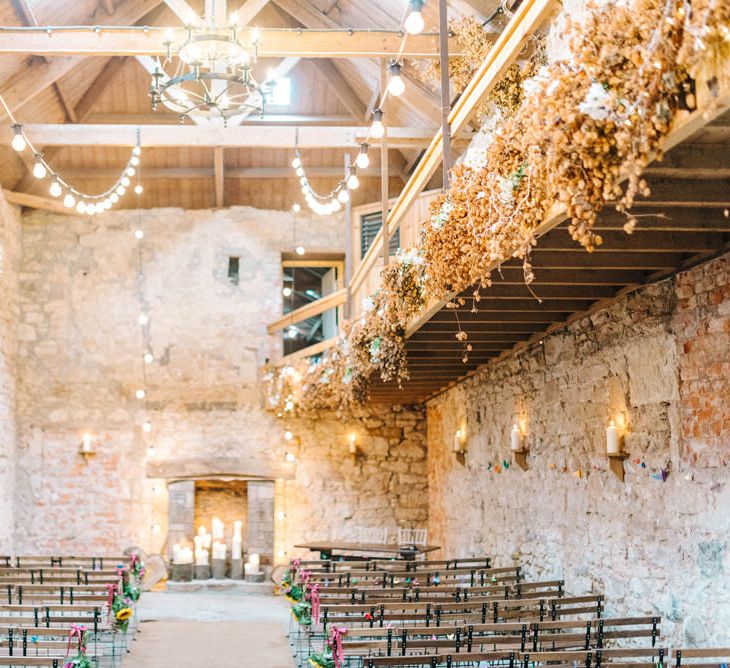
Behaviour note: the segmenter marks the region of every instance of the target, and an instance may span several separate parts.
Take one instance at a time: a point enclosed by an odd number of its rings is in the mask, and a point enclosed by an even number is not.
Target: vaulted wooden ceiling
[[[132,56],[41,55],[0,53],[0,91],[23,124],[176,124],[177,118],[168,111],[151,112],[149,95],[149,58]],[[301,197],[298,184],[290,168],[291,148],[227,148],[217,153],[225,175],[224,195],[215,190],[216,149],[212,146],[168,146],[145,149],[142,174],[145,186],[143,207],[174,206],[193,208],[241,204],[265,208],[287,209]],[[381,64],[371,58],[291,59],[284,63],[279,59],[262,59],[257,66],[260,78],[271,66],[290,70],[293,88],[293,104],[286,108],[269,108],[264,119],[250,118],[246,123],[285,126],[366,126],[378,98]],[[0,26],[141,25],[179,27],[186,4],[201,16],[205,10],[201,0],[0,0]],[[386,0],[365,3],[349,0],[229,0],[228,11],[238,10],[249,23],[262,28],[359,29],[400,29],[407,6],[406,0]],[[421,131],[421,140],[389,150],[390,189],[394,195],[438,124],[440,101],[434,90],[417,79],[407,62],[408,87],[402,98],[391,98],[387,111],[390,124]],[[45,159],[79,188],[88,192],[102,191],[115,179],[129,154],[126,147],[98,145],[58,145],[44,146]],[[4,142],[0,149],[0,185],[8,190],[44,195],[47,185],[31,176],[32,156],[14,153]],[[327,191],[341,178],[345,147],[304,149],[304,163],[314,171],[311,181],[316,190]],[[356,194],[355,204],[380,198],[379,157],[374,150],[371,167]],[[451,16],[488,15],[495,5],[494,0],[449,0]],[[428,2],[424,10],[428,30],[437,25],[437,2]],[[137,200],[130,196],[122,205],[134,207]]]

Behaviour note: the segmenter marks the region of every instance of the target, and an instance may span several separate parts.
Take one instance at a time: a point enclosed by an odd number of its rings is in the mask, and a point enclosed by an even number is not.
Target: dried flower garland
[[[494,42],[494,33],[487,32],[480,21],[470,16],[450,21],[450,30],[464,55],[449,58],[449,77],[456,94],[461,94],[467,86],[493,46]],[[521,105],[523,98],[523,82],[532,76],[537,69],[546,62],[544,36],[535,35],[531,41],[531,57],[524,63],[514,63],[506,71],[483,104],[479,106],[476,113],[479,118],[487,116],[495,106],[508,116],[513,114]],[[437,59],[429,59],[417,70],[425,83],[440,82],[440,65]]]
[[[564,207],[573,239],[590,252],[604,241],[593,230],[598,212],[611,203],[627,215],[626,232],[631,232],[637,221],[629,212],[636,195],[649,195],[648,185],[641,177],[642,170],[663,152],[661,145],[680,106],[694,107],[691,71],[707,53],[717,59],[730,56],[730,2],[718,0],[636,0],[631,5],[614,4],[591,8],[584,23],[565,22],[571,48],[569,57],[541,67],[532,77],[521,82],[521,105],[487,133],[482,153],[454,168],[451,188],[433,203],[418,248],[400,254],[382,273],[383,287],[367,301],[364,316],[342,335],[338,345],[317,363],[266,372],[268,407],[279,414],[343,408],[366,400],[372,376],[378,372],[383,381],[406,379],[405,325],[428,299],[441,299],[474,286],[475,309],[481,288],[489,287],[491,271],[512,257],[522,258],[527,286],[534,280],[529,253],[556,202]],[[462,359],[468,359],[467,335],[459,329],[456,338],[464,344]],[[710,92],[718,83],[708,80]],[[463,298],[450,306],[464,306]]]

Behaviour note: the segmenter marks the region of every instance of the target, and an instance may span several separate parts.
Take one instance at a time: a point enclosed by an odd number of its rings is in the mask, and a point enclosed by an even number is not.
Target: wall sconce
[[[88,458],[95,455],[96,453],[93,446],[93,436],[89,433],[84,433],[79,447],[79,453],[84,459],[85,463],[88,463]]]
[[[622,483],[625,475],[624,466],[624,460],[629,456],[624,451],[624,436],[626,429],[626,416],[624,412],[621,412],[616,415],[616,421],[612,420],[606,430],[606,455],[609,460],[609,464],[612,471]]]
[[[510,448],[513,453],[515,462],[524,470],[528,470],[527,455],[527,449],[525,444],[526,426],[524,421],[519,421],[514,423],[511,432]]]
[[[288,463],[294,463],[296,460],[296,456],[291,452],[286,452],[285,455],[285,461]]]
[[[460,428],[456,430],[454,437],[453,450],[456,454],[464,454],[466,450],[466,428]]]

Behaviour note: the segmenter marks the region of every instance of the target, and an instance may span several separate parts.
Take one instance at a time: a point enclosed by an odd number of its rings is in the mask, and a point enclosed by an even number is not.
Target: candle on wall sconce
[[[465,428],[460,428],[456,430],[454,437],[453,451],[458,454],[463,454],[466,449],[466,432]]]
[[[288,463],[293,463],[297,460],[294,454],[288,451],[285,455],[285,461]]]
[[[358,451],[357,444],[357,439],[356,434],[353,433],[349,435],[349,453],[352,455],[356,455]]]
[[[523,435],[519,426],[516,422],[512,427],[511,434],[511,450],[514,452],[523,452]]]
[[[613,420],[612,420],[606,430],[606,442],[607,454],[612,455],[620,454],[621,450],[621,447],[619,431]]]
[[[88,462],[88,458],[96,454],[93,445],[94,437],[89,433],[83,433],[81,442],[79,448],[79,454],[84,458],[85,462]]]
[[[527,453],[527,449],[525,446],[526,424],[524,420],[518,420],[513,425],[510,435],[510,448],[514,456],[514,460],[522,470],[528,470]]]
[[[624,461],[628,456],[624,451],[624,433],[626,430],[626,415],[622,412],[617,414],[616,421],[612,420],[606,430],[606,454],[609,460],[610,469],[620,481],[624,481],[625,474],[624,467]]]

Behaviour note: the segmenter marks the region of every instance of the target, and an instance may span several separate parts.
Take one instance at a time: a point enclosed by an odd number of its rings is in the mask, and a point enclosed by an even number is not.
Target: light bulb
[[[139,195],[143,193],[144,189],[142,185],[141,184],[137,184],[134,189],[135,194]]]
[[[76,207],[76,211],[80,214],[82,214],[86,213],[86,209],[87,209],[86,203],[82,200],[81,200],[77,203]]]
[[[64,206],[68,208],[72,208],[75,204],[76,202],[75,198],[71,193],[67,193],[64,198],[63,202]]]
[[[112,204],[114,204],[118,202],[119,200],[119,195],[115,192],[111,194],[109,198]]]
[[[293,292],[291,287],[286,286],[282,289],[282,293],[284,297],[289,297],[291,296]]]
[[[410,11],[404,22],[404,28],[408,34],[415,35],[422,33],[424,29],[425,24],[421,10],[424,3],[423,0],[411,0],[409,4],[410,6]]]
[[[302,246],[300,245],[295,248],[295,252],[296,254],[301,256],[305,254],[305,248]]]
[[[130,181],[129,177],[125,176],[121,179],[121,185],[126,188],[127,187],[130,185]]]
[[[139,156],[141,153],[141,147],[137,145],[137,146],[134,147],[132,152],[134,156]]]
[[[296,458],[294,454],[292,453],[286,453],[285,458],[287,462],[292,463],[296,461]]]
[[[22,132],[22,125],[18,124],[14,124],[12,127],[13,131],[13,137],[11,141],[11,145],[14,150],[20,152],[24,150],[27,145],[25,138]]]
[[[370,166],[370,159],[368,153],[369,146],[367,143],[363,143],[360,148],[360,152],[359,152],[355,162],[358,168],[365,169]]]
[[[286,432],[285,430],[284,436],[285,440],[290,441],[293,439],[293,434],[291,431],[287,430]]]
[[[124,186],[120,185],[121,186],[118,186],[116,190],[116,194],[120,197],[124,195],[126,193],[126,189]]]
[[[295,173],[300,177],[304,176],[305,173],[302,167],[301,166],[297,168],[296,167]]]
[[[154,361],[154,357],[152,353],[150,352],[146,352],[143,357],[145,363],[150,364]]]
[[[296,156],[292,161],[291,166],[295,169],[301,168],[302,164],[302,162],[299,156]]]
[[[301,190],[302,194],[306,195],[309,191],[309,190],[308,186],[302,186]]]
[[[34,177],[38,179],[42,179],[47,175],[47,170],[43,162],[41,154],[37,153],[34,160],[33,173]]]
[[[134,155],[130,160],[130,164],[136,167],[137,166],[140,164],[140,160],[138,156]]]
[[[103,202],[103,207],[108,210],[109,208],[110,210],[112,206],[112,202],[110,198],[108,196]]]
[[[347,186],[350,190],[354,190],[358,189],[359,185],[360,185],[359,180],[356,174],[352,172],[347,180]]]
[[[378,109],[374,111],[373,120],[370,131],[371,136],[376,139],[379,139],[383,137],[385,133],[385,129],[382,121],[383,115],[383,111]]]
[[[148,324],[149,322],[149,318],[147,314],[145,313],[140,313],[138,317],[138,323],[143,326]]]
[[[333,199],[330,203],[330,208],[331,208],[333,212],[335,212],[339,211],[342,207],[342,206],[341,202],[337,199]]]
[[[127,176],[131,177],[135,175],[136,174],[136,170],[134,167],[130,166],[127,170],[126,172]]]
[[[145,433],[149,433],[152,429],[152,425],[150,421],[146,421],[143,425],[142,428]]]
[[[141,229],[137,229],[134,231],[134,235],[136,239],[140,240],[144,238],[144,231]]]
[[[62,188],[60,184],[56,178],[51,183],[49,190],[50,194],[54,197],[59,197],[62,193]]]
[[[349,193],[346,189],[341,189],[337,196],[337,197],[339,201],[343,204],[347,203],[348,202],[350,198]]]
[[[300,184],[303,185],[307,184],[308,180],[307,180],[306,176],[302,176],[301,178],[300,176]]]
[[[388,85],[388,89],[389,93],[397,97],[401,96],[405,90],[405,83],[401,75],[401,68],[400,64],[396,62],[392,62],[389,66],[390,79]]]
[[[142,400],[140,399],[144,399],[146,395],[146,391],[143,389],[138,389],[135,394],[136,398]]]
[[[292,206],[292,211],[295,213],[299,213],[301,210],[301,205],[298,203],[294,203]]]

